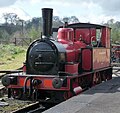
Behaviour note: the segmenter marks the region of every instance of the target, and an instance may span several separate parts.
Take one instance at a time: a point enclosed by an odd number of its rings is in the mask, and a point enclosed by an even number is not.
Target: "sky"
[[[41,9],[44,8],[53,8],[53,14],[54,16],[58,16],[62,18],[65,17],[76,16],[79,20],[81,22],[85,22],[96,23],[101,24],[99,23],[104,23],[111,19],[113,19],[116,21],[120,21],[120,0],[0,0],[0,23],[3,22],[3,13],[15,13],[22,19],[26,20],[30,19],[34,17],[41,17]]]

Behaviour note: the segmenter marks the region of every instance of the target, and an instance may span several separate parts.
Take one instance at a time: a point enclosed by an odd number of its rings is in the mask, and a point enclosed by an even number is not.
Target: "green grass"
[[[23,66],[23,62],[25,61],[26,53],[26,47],[17,46],[11,45],[0,45],[0,71],[3,70],[14,70],[19,68]]]

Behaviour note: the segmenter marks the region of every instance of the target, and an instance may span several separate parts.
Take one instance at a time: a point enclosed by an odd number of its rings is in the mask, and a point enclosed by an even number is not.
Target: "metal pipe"
[[[23,93],[26,94],[27,90],[27,82],[30,78],[30,89],[31,91],[31,87],[32,77],[26,77],[25,81],[24,82]]]

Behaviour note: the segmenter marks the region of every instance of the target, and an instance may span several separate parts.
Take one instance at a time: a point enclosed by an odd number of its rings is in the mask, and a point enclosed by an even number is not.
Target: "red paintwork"
[[[72,28],[59,28],[58,33],[58,37],[57,35],[58,40],[61,39],[68,41],[72,41],[73,43],[74,39],[74,32]]]
[[[90,71],[92,68],[92,53],[91,49],[83,49],[82,52],[82,69],[86,71]],[[89,57],[88,58],[88,56],[89,56]]]
[[[101,40],[102,45],[107,48],[110,48],[110,29],[107,27],[106,27],[102,29],[102,33]]]
[[[97,48],[87,49],[88,48],[82,50],[82,69],[86,71],[94,70],[103,68],[111,66],[110,65],[110,49],[104,48]]]
[[[23,72],[26,72],[26,65],[24,64],[22,68]]]
[[[96,51],[92,46],[92,42],[97,42],[96,35],[97,37],[97,33],[96,28],[86,28],[76,29],[75,32],[75,36],[73,39],[74,30],[70,28],[60,28],[58,31],[58,40],[61,44],[62,43],[66,50],[67,61],[68,63],[71,62],[75,63],[79,61],[81,55],[82,57],[82,63],[81,68],[84,70],[89,71],[93,69],[97,69],[102,68],[109,66],[110,62],[110,32],[110,28],[106,27],[100,28],[101,34],[99,38],[101,38],[101,41],[98,43],[102,44],[97,46],[104,47],[105,53],[104,56],[104,60],[101,55],[97,56],[97,55],[101,53],[101,54],[104,53],[101,48],[97,48],[97,50]],[[92,47],[91,49],[83,49],[82,54],[80,49],[82,48],[86,48],[86,46]],[[71,70],[70,66],[67,70],[67,72],[73,73],[75,71],[68,71],[69,69]],[[70,36],[65,34],[69,34],[71,31],[72,36],[71,37],[73,38],[69,38]],[[105,48],[109,48],[108,50],[106,49]],[[68,67],[67,65],[64,67]],[[73,67],[74,69],[74,66]]]
[[[87,44],[91,44],[91,40],[95,40],[96,42],[96,29],[94,28],[88,29],[90,28],[87,28],[83,29],[77,29],[75,30],[76,36],[75,38],[77,42],[78,41],[81,40],[82,39],[84,43],[85,42]],[[81,38],[81,39],[80,39],[80,38]]]
[[[58,42],[62,43],[66,50],[67,62],[77,62],[79,58],[80,50],[80,48],[85,48],[86,46],[86,44],[81,41],[75,41],[73,36],[74,34],[73,29],[71,28],[60,28],[58,31]],[[72,34],[71,38],[69,38],[71,33],[71,36]]]
[[[68,77],[67,80],[68,85],[66,87],[62,87],[59,89],[55,89],[52,84],[52,80],[56,77],[54,76],[49,77],[51,76],[49,75],[45,75],[47,76],[43,75],[45,76],[40,75],[42,76],[33,76],[33,79],[37,79],[42,81],[42,82],[38,87],[37,85],[37,89],[48,90],[67,90],[65,91],[70,90],[70,84],[69,86],[70,82],[70,80]],[[18,83],[17,85],[11,85],[7,87],[9,88],[23,88],[24,86],[24,82],[27,76],[31,76],[29,75],[24,76],[18,75],[17,82],[18,80],[17,84]],[[30,85],[30,80],[28,80],[27,83],[27,87],[31,86]]]
[[[76,63],[78,64],[69,64],[65,65],[65,72],[73,74],[78,74],[78,65],[80,64]]]
[[[66,51],[67,55],[66,53],[67,57],[67,61],[70,62],[75,62],[75,49],[73,39],[74,41],[73,37],[74,33],[73,34],[73,29],[71,28],[60,28],[58,32],[58,41],[63,44],[64,48],[65,46]],[[71,37],[70,35],[71,33]]]

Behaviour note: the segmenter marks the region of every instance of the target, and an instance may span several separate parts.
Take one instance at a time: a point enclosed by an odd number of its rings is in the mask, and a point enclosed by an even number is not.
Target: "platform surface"
[[[43,112],[44,113],[120,113],[120,77],[114,77],[113,79],[106,82],[100,84],[92,88],[77,96],[75,96],[72,98],[53,107]]]

